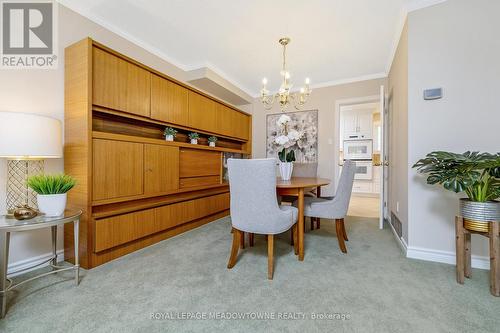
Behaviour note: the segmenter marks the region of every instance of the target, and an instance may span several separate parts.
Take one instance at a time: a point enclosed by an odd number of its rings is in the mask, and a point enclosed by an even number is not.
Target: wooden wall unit
[[[68,208],[83,210],[80,229],[80,261],[83,268],[91,268],[141,248],[222,217],[229,214],[229,188],[222,180],[222,162],[224,152],[251,154],[251,116],[87,38],[66,48],[65,53],[65,172],[76,178],[78,183],[69,193]],[[65,259],[73,261],[73,227],[65,225]],[[161,135],[166,126],[172,126],[179,131],[175,142],[166,142]],[[202,135],[198,145],[189,145],[187,134],[194,131]],[[206,139],[210,134],[218,137],[217,147],[208,147]]]

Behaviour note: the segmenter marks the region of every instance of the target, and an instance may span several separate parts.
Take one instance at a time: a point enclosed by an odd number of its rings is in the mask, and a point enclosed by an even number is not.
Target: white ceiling
[[[173,0],[59,0],[62,4],[131,40],[184,70],[191,70],[202,67],[208,67],[250,95],[257,96],[262,78],[267,77],[269,81],[268,89],[278,89],[282,50],[277,42],[280,37],[287,36],[292,40],[287,50],[288,66],[296,87],[301,86],[306,76],[310,77],[314,87],[385,76],[388,70],[400,33],[406,12],[443,1],[434,0],[315,0]]]

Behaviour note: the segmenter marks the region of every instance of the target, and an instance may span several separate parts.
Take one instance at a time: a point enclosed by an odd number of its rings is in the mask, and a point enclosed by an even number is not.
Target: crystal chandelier
[[[305,87],[302,87],[298,93],[291,93],[292,84],[290,82],[290,73],[286,68],[286,47],[290,42],[290,38],[284,37],[278,40],[283,47],[283,58],[282,69],[280,73],[282,77],[282,82],[278,92],[275,94],[270,95],[267,89],[267,78],[262,79],[261,100],[266,110],[268,110],[272,108],[276,100],[278,100],[282,112],[286,111],[289,105],[293,103],[295,108],[298,110],[305,104],[312,91],[310,87],[310,82],[309,78],[305,78]]]

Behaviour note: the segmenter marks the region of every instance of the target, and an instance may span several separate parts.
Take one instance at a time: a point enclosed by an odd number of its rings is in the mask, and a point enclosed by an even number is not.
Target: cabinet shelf
[[[167,141],[159,139],[148,138],[136,136],[127,135],[111,133],[95,131],[92,132],[92,137],[96,139],[107,139],[111,140],[133,142],[154,144],[170,146],[181,147],[193,149],[206,150],[235,153],[245,154],[249,154],[249,152],[242,150],[220,147],[212,147],[187,143],[172,141]]]

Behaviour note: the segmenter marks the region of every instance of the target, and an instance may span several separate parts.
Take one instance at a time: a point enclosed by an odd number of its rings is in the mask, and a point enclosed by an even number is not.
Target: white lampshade
[[[11,112],[0,112],[0,157],[4,157],[12,159],[34,159],[61,158],[63,154],[62,149],[62,126],[59,120],[39,115]]]

